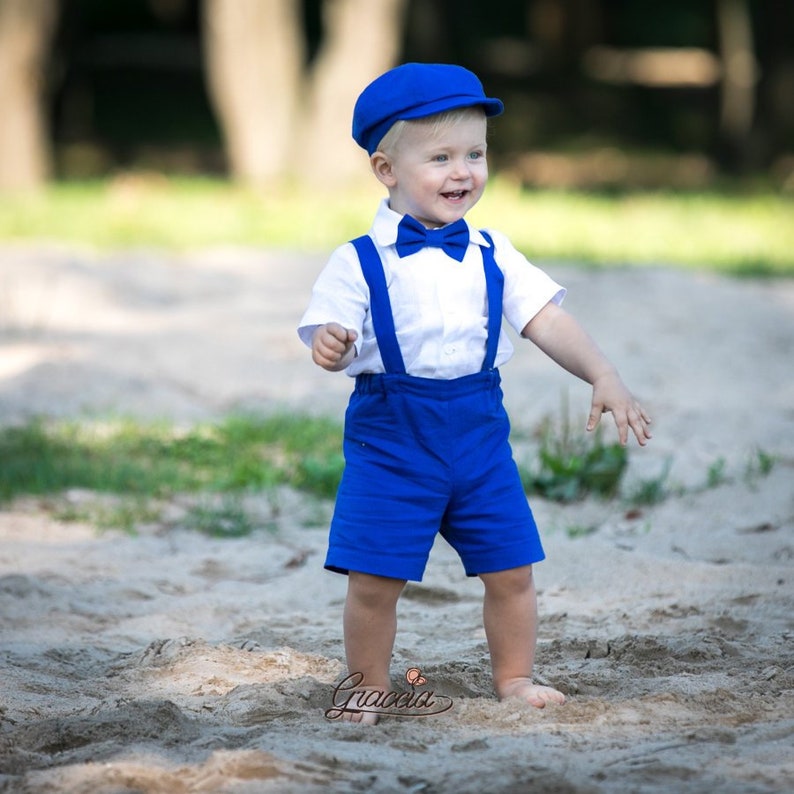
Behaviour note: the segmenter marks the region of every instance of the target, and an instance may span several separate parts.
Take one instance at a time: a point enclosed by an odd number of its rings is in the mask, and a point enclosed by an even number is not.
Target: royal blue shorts
[[[498,370],[490,370],[452,380],[433,380],[398,374],[359,376],[346,413],[344,447],[346,466],[337,496],[325,568],[342,573],[353,571],[400,579],[421,581],[432,545],[439,532],[458,553],[468,576],[489,573],[538,562],[546,556],[509,445],[509,422],[504,406]]]

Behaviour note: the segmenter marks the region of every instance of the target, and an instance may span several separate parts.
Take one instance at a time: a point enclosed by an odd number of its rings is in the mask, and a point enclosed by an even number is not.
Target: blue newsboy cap
[[[352,134],[355,141],[371,155],[375,152],[380,141],[396,121],[416,119],[462,107],[482,106],[487,116],[496,116],[503,112],[504,106],[500,99],[486,97],[481,83],[475,74],[461,66],[445,64],[405,63],[386,72],[369,84],[360,95],[355,105],[353,116]]]

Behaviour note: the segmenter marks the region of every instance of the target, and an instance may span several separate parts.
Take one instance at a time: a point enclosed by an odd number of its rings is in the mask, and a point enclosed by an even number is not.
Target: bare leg
[[[346,655],[349,673],[362,673],[361,689],[389,691],[390,687],[389,669],[397,627],[396,608],[399,597],[405,585],[405,581],[350,571],[344,614],[344,631]],[[352,721],[373,724],[377,721],[377,715],[365,713],[345,715]]]
[[[539,708],[543,708],[548,703],[563,703],[565,699],[562,693],[552,688],[535,684],[532,679],[537,633],[537,610],[536,595],[531,565],[479,576],[485,585],[485,592],[483,612],[485,629],[491,657],[495,690],[500,700],[512,697],[518,697]]]

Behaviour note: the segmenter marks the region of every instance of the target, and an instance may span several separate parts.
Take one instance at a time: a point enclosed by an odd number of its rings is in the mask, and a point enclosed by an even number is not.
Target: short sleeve
[[[311,346],[311,339],[317,327],[330,322],[336,322],[346,328],[356,330],[360,341],[369,303],[369,289],[364,279],[356,252],[351,243],[347,243],[334,251],[313,285],[309,304],[301,319],[297,330],[300,338],[307,346]]]
[[[530,263],[524,255],[516,249],[505,235],[497,231],[488,230],[494,242],[496,262],[504,274],[503,312],[504,316],[513,329],[519,334],[541,309],[550,302],[558,305],[562,303],[567,290],[555,281],[544,271]]]

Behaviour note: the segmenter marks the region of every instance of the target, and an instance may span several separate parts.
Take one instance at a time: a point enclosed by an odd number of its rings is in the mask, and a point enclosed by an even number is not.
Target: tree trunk
[[[28,190],[42,186],[51,173],[52,158],[44,108],[44,70],[58,10],[57,0],[0,0],[0,120],[0,190]]]
[[[757,80],[757,63],[754,51],[750,14],[746,0],[719,0],[716,8],[723,68],[720,125],[723,141],[736,165],[744,165],[749,155],[748,146],[753,123],[755,107],[755,88]]]
[[[305,44],[301,33],[300,4],[292,0],[203,0],[203,37],[209,94],[222,129],[230,170],[235,179],[260,186],[285,174],[288,168],[287,154],[295,134],[296,114]]]
[[[352,111],[357,96],[365,86],[381,73],[394,65],[400,50],[406,0],[326,0],[324,7],[324,34],[322,46],[316,57],[309,84],[307,101],[302,119],[299,147],[293,154],[296,170],[305,180],[321,187],[330,185],[334,187],[368,173],[366,157],[351,138]]]

